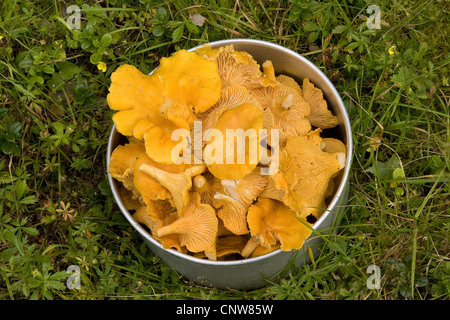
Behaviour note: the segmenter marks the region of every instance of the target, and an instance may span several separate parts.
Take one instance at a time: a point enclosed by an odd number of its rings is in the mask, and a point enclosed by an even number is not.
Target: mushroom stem
[[[289,110],[293,105],[294,101],[294,96],[291,92],[290,94],[286,95],[281,105],[285,110]]]
[[[179,215],[181,215],[181,213],[188,203],[190,198],[189,193],[192,187],[192,177],[201,174],[204,170],[206,166],[194,166],[188,169],[184,172],[176,173],[170,173],[152,166],[146,164],[142,164],[139,168],[139,170],[147,174],[151,177],[155,179],[164,187],[170,192],[172,196]]]
[[[338,153],[336,157],[338,163],[341,168],[344,168],[345,166],[346,157],[345,153]]]
[[[159,237],[175,233],[179,233],[181,231],[177,223],[174,223],[167,225],[160,228],[156,230],[156,235]]]
[[[252,253],[261,243],[260,238],[258,237],[252,236],[254,237],[250,238],[245,246],[242,250],[241,254],[244,258],[248,258]]]
[[[198,175],[193,178],[193,190],[197,192],[202,193],[207,191],[209,187],[208,183],[205,177],[201,175]]]
[[[225,179],[221,180],[221,182],[222,185],[233,200],[240,202],[240,199],[236,192],[236,189],[238,185],[240,180],[224,180]],[[216,199],[220,199],[218,198],[215,196]]]
[[[274,81],[276,80],[274,68],[272,63],[270,60],[266,60],[262,65],[264,75],[269,79]]]

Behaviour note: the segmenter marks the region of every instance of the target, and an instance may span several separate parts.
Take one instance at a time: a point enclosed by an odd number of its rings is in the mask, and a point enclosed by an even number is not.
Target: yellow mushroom
[[[189,192],[192,187],[192,178],[197,175],[202,174],[205,170],[205,166],[203,165],[194,166],[187,168],[184,172],[172,173],[162,170],[154,166],[144,163],[138,169],[159,182],[163,186],[169,191],[172,196],[174,204],[180,216],[184,209],[188,204],[190,200],[190,196]]]
[[[194,192],[191,200],[188,205],[183,211],[180,217],[170,224],[160,228],[156,232],[156,236],[161,237],[176,233],[178,235],[181,246],[185,246],[191,252],[199,252],[207,250],[215,244],[218,228],[218,222],[214,208],[209,205],[200,203],[200,196]]]
[[[312,125],[322,129],[332,128],[338,125],[338,119],[332,113],[328,108],[326,100],[323,97],[323,91],[316,87],[310,82],[308,78],[304,78],[302,83],[303,99],[309,104],[310,108],[310,114],[306,117]]]
[[[331,138],[327,137],[329,138],[322,138],[321,147],[322,150],[329,153],[338,152],[346,153],[347,149],[345,145],[341,140],[335,138]]]
[[[270,247],[271,248],[267,248],[265,247],[260,245],[255,248],[252,252],[250,256],[252,258],[264,255],[272,252],[279,249],[280,248],[280,244],[278,242],[277,244]]]
[[[299,250],[312,232],[311,228],[306,220],[302,220],[298,218],[295,212],[281,202],[271,199],[259,197],[257,202],[250,207],[247,218],[252,238],[248,242],[242,251],[242,255],[246,257],[250,256],[255,249],[260,245],[270,249],[278,243],[283,251]]]
[[[214,176],[209,172],[205,172],[205,173],[198,175],[193,178],[193,186],[192,190],[195,192],[198,192],[201,198],[201,202],[203,203],[212,205],[212,200],[213,194],[212,185],[214,180]]]
[[[260,69],[259,65],[250,54],[244,51],[236,51],[233,45],[230,45],[214,49],[213,49],[205,45],[201,50],[196,50],[206,58],[216,62],[217,64],[217,69],[222,81],[222,87],[225,88],[232,85],[241,85],[247,88],[252,88],[270,85],[270,81],[267,81]]]
[[[152,200],[160,200],[169,199],[173,197],[168,190],[164,187],[155,179],[146,174],[139,169],[142,164],[150,165],[162,169],[161,166],[165,166],[155,162],[144,152],[137,158],[133,165],[133,171],[134,175],[133,179],[133,183],[142,201],[145,199]],[[165,165],[166,167],[171,165]],[[168,168],[163,168],[166,170]]]
[[[179,243],[179,239],[177,234],[171,234],[159,237],[156,235],[156,230],[175,221],[178,217],[177,212],[173,210],[173,209],[168,201],[157,200],[155,201],[147,201],[146,205],[142,206],[132,215],[133,219],[137,222],[146,226],[151,232],[153,237],[160,242],[165,249],[174,248],[181,252],[183,251]]]
[[[246,234],[249,232],[246,219],[248,208],[257,198],[266,185],[267,180],[266,176],[260,175],[259,168],[255,168],[252,172],[241,179],[237,180],[222,180],[216,179],[213,185],[214,196],[212,200],[214,207],[218,209],[217,216],[222,220],[225,227],[226,228],[235,234],[240,235]]]
[[[268,176],[266,185],[263,190],[259,195],[259,197],[268,198],[280,201],[283,201],[286,195],[286,191],[278,189],[277,190],[275,182],[272,177],[273,176]]]
[[[295,90],[301,94],[302,94],[302,89],[301,87],[295,79],[289,76],[283,74],[279,74],[281,75],[276,76],[276,81],[281,84],[286,86],[290,87]]]
[[[305,217],[311,214],[318,218],[325,209],[325,200],[327,188],[330,180],[340,170],[345,166],[345,153],[339,152],[328,153],[321,150],[321,145],[320,128],[305,135],[294,137],[289,137],[280,160],[279,172],[273,176],[276,188],[282,190],[286,193],[282,201],[302,217]]]
[[[219,193],[214,194],[214,202],[220,202],[221,205],[219,210],[217,211],[217,215],[223,222],[224,226],[234,234],[239,235],[243,235],[248,233],[249,231],[247,227],[246,214],[247,216],[247,209],[238,202],[229,196]]]
[[[204,59],[196,53],[180,50],[171,57],[162,59],[159,67],[150,75],[143,74],[136,68],[130,65],[121,65],[111,76],[111,83],[107,100],[110,108],[119,111],[114,114],[113,118],[117,131],[126,136],[132,136],[145,141],[146,150],[150,158],[161,163],[173,163],[171,151],[180,141],[171,141],[172,133],[177,129],[184,129],[188,132],[192,128],[196,113],[206,111],[220,98],[221,82],[215,62]],[[183,140],[189,138],[182,136]]]
[[[138,157],[141,153],[145,152],[145,148],[143,143],[139,142],[131,142],[124,145],[120,145],[115,148],[112,153],[110,159],[108,166],[108,171],[112,177],[121,182],[125,188],[131,191],[135,189],[133,181],[133,164]]]
[[[310,115],[310,106],[303,98],[301,92],[291,81],[287,81],[285,77],[276,77],[283,82],[276,81],[274,86],[256,88],[251,91],[257,101],[262,105],[265,110],[269,110],[273,114],[274,122],[274,128],[278,129],[279,139],[279,145],[284,147],[287,137],[300,135],[309,132],[311,129],[311,125],[307,117]],[[294,83],[296,82],[291,78]]]
[[[120,198],[124,204],[124,205],[127,210],[135,210],[142,206],[142,204],[139,199],[139,196],[136,196],[134,192],[125,188],[122,183],[119,183],[118,187],[118,191],[120,196]]]
[[[204,160],[210,172],[219,179],[233,180],[241,178],[252,171],[256,167],[260,160],[260,142],[264,132],[263,130],[267,124],[265,120],[265,115],[261,107],[257,102],[251,100],[232,107],[228,108],[220,114],[213,126],[211,131],[206,135],[206,143],[204,151]]]
[[[229,236],[227,236],[218,238],[216,242],[216,256],[218,257],[222,257],[233,253],[240,254],[246,243],[248,238],[243,236],[233,235]]]

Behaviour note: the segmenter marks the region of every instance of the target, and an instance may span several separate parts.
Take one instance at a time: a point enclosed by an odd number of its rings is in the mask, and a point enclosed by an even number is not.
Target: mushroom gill
[[[180,215],[184,209],[188,204],[190,200],[190,196],[189,192],[192,187],[192,178],[197,175],[203,173],[206,169],[204,165],[197,165],[187,168],[184,172],[172,173],[162,170],[154,166],[144,163],[138,169],[159,182],[163,186],[171,193],[175,206]]]
[[[157,237],[161,237],[176,233],[178,235],[181,246],[185,246],[191,252],[199,252],[207,250],[215,244],[218,228],[218,220],[214,208],[209,205],[200,203],[200,196],[194,192],[191,197],[191,200],[178,219],[171,223],[156,230]]]

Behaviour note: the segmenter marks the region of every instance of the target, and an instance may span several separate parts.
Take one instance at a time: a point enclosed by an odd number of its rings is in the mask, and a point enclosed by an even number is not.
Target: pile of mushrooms
[[[259,256],[280,248],[287,251],[300,249],[312,231],[312,225],[326,209],[328,202],[334,194],[336,178],[345,165],[346,147],[339,139],[321,137],[322,130],[338,126],[338,119],[328,108],[321,90],[305,78],[300,85],[295,79],[283,74],[276,75],[271,61],[267,60],[260,66],[249,53],[235,50],[232,45],[213,49],[206,44],[196,51],[181,50],[169,57],[161,59],[159,67],[149,76],[130,65],[121,65],[112,75],[107,101],[110,108],[117,111],[112,118],[118,132],[129,139],[125,144],[117,146],[111,155],[107,170],[119,183],[121,199],[136,221],[147,228],[152,235],[165,249],[172,249],[201,258],[216,260],[232,260]],[[213,147],[218,143],[225,145],[228,141],[221,141],[228,129],[244,130],[250,129],[263,133],[250,138],[247,145],[233,146],[233,152],[244,154],[240,162],[225,161],[228,153],[219,154]],[[174,154],[179,155],[186,150],[191,151],[179,161],[174,161]],[[203,137],[200,141],[192,141],[197,132]],[[255,142],[259,152],[250,149],[251,142]],[[178,129],[180,133],[175,140],[173,133]],[[224,133],[213,137],[212,132]]]

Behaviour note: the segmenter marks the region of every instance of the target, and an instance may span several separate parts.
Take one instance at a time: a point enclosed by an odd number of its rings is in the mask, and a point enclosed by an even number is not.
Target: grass
[[[369,299],[380,300],[403,299],[429,300],[450,298],[449,221],[449,127],[449,24],[445,1],[375,1],[381,12],[381,29],[369,29],[366,24],[368,1],[250,1],[246,0],[190,1],[178,0],[162,2],[147,0],[74,1],[70,2],[5,0],[0,6],[0,299]],[[202,287],[186,280],[151,254],[121,214],[113,199],[105,175],[105,155],[112,114],[105,101],[111,72],[124,63],[130,63],[147,73],[157,66],[159,59],[177,50],[216,40],[241,37],[256,38],[280,44],[299,52],[312,61],[332,80],[342,97],[350,115],[355,143],[349,202],[337,235],[324,245],[321,255],[312,263],[291,271],[284,279],[253,291],[223,290]],[[80,289],[67,289],[66,282],[70,265],[79,266],[81,275]],[[68,23],[72,13],[66,14],[69,3],[81,8],[80,29],[70,29]],[[369,265],[380,267],[380,289],[368,289]],[[193,24],[190,15],[198,13],[208,20],[201,26]],[[99,69],[105,63],[105,72]]]

